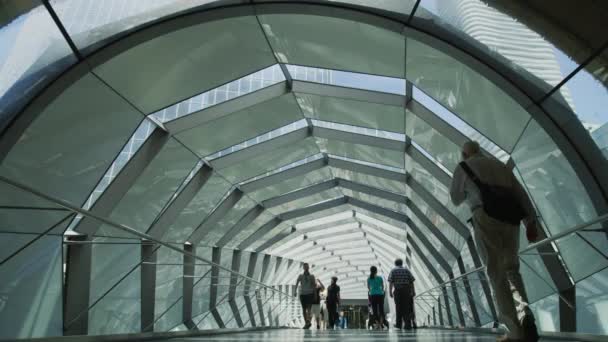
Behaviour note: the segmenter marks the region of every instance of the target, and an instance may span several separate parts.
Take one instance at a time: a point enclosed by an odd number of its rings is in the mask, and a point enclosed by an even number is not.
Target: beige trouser
[[[488,216],[480,207],[473,212],[473,217],[475,236],[480,256],[486,265],[486,270],[496,301],[500,321],[506,325],[509,330],[508,337],[516,339],[523,338],[522,320],[527,315],[533,315],[528,306],[527,296],[519,268],[519,260],[518,255],[520,227],[504,223]]]

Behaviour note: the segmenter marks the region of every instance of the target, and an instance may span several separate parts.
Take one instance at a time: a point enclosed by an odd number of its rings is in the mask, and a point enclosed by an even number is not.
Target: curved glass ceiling
[[[480,260],[467,222],[470,211],[452,206],[447,192],[465,140],[479,140],[484,154],[508,165],[525,186],[538,210],[548,242],[543,249],[521,250],[525,281],[531,284],[534,310],[557,311],[549,305],[563,287],[578,287],[587,296],[574,304],[579,309],[591,302],[599,307],[606,303],[589,285],[606,276],[608,248],[604,231],[586,223],[602,220],[607,208],[605,196],[606,115],[598,111],[608,98],[604,81],[596,75],[602,63],[594,58],[580,68],[537,33],[478,0],[444,1],[329,1],[274,4],[270,1],[165,1],[95,2],[60,0],[28,6],[7,1],[8,18],[0,30],[0,72],[0,128],[7,127],[0,139],[0,185],[4,194],[0,209],[0,242],[17,244],[0,256],[2,279],[27,281],[18,266],[38,269],[76,272],[68,259],[79,243],[91,244],[91,296],[72,301],[73,292],[64,293],[60,279],[48,278],[49,285],[7,289],[9,298],[26,298],[45,290],[44,307],[54,307],[39,332],[15,332],[9,320],[0,320],[0,338],[58,335],[86,316],[89,334],[98,334],[256,326],[256,320],[265,325],[277,309],[288,313],[290,325],[301,319],[292,302],[294,280],[305,261],[326,285],[335,274],[344,286],[346,298],[365,299],[365,275],[373,264],[385,277],[399,257],[416,273],[421,319],[430,320],[434,309],[441,312],[442,325],[483,326],[495,320],[491,294],[484,284]],[[23,322],[37,317],[36,305],[18,312]],[[77,312],[70,322],[57,322],[64,308]],[[13,304],[0,308],[0,319],[18,307]],[[584,331],[606,333],[600,324]],[[157,279],[147,288],[142,279]],[[59,250],[67,251],[64,265]]]

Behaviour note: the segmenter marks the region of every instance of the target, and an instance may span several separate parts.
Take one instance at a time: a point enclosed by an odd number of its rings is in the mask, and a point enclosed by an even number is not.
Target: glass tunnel
[[[343,0],[327,1],[201,0],[179,1],[10,0],[0,3],[0,330],[0,339],[10,340],[74,335],[165,334],[170,337],[198,331],[219,329],[302,326],[302,315],[294,284],[304,262],[326,284],[337,275],[344,299],[367,299],[366,277],[372,264],[386,276],[396,258],[402,258],[417,278],[416,317],[419,326],[458,328],[495,328],[498,320],[494,300],[472,234],[470,209],[450,203],[449,187],[464,141],[479,140],[484,154],[507,165],[528,191],[542,222],[541,241],[530,245],[522,234],[519,258],[531,305],[541,332],[608,335],[608,55],[606,29],[584,48],[565,44],[510,11],[477,0]]]

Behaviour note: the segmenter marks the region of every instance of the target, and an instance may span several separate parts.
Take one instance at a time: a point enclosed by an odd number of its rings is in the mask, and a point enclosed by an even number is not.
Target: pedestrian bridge
[[[327,286],[336,275],[345,300],[367,301],[366,277],[372,265],[385,277],[398,257],[404,260],[416,278],[415,318],[419,326],[450,329],[401,332],[267,330],[204,338],[214,340],[492,340],[494,335],[483,334],[499,327],[495,303],[469,224],[470,210],[450,203],[449,188],[463,142],[478,140],[485,155],[506,164],[525,187],[536,207],[542,227],[541,241],[529,245],[522,236],[520,255],[521,270],[540,330],[545,334],[560,333],[605,337],[608,333],[608,120],[606,6],[602,1],[366,0],[191,0],[187,1],[9,0],[0,2],[0,191],[0,340],[56,339],[181,338],[216,330],[302,327],[301,311],[294,284],[303,262]]]

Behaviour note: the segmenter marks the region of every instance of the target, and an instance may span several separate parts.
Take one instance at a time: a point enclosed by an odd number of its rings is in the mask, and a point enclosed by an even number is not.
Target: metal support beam
[[[243,184],[239,187],[245,192],[248,193],[253,191],[280,183],[286,180],[304,175],[313,171],[321,169],[328,165],[328,159],[325,158],[314,160],[306,163],[280,172],[274,173],[265,177],[261,178]]]
[[[396,181],[401,182],[406,182],[406,174],[371,166],[335,158],[329,158],[329,166],[341,169],[350,171],[369,175]]]
[[[293,93],[300,93],[345,99],[368,102],[399,107],[403,106],[405,102],[405,97],[402,95],[392,94],[367,90],[350,88],[331,85],[298,80],[293,80]]]
[[[397,221],[407,223],[409,219],[407,215],[387,209],[358,199],[347,197],[348,203],[349,204],[360,208]]]
[[[247,248],[252,244],[260,239],[281,223],[283,221],[280,219],[275,217],[266,223],[248,237],[237,246],[237,248],[243,250]]]
[[[265,200],[261,204],[266,208],[271,208],[303,198],[337,187],[338,185],[338,181],[334,179],[319,183],[297,190]]]
[[[191,242],[193,245],[197,245],[216,225],[236,204],[240,201],[243,196],[243,192],[236,187],[204,220],[193,232],[190,236],[187,241]]]
[[[577,330],[576,300],[576,287],[572,286],[571,288],[559,291],[559,308],[560,328],[560,332],[576,332]]]
[[[381,148],[383,149],[403,152],[405,149],[405,142],[396,140],[379,137],[375,136],[356,133],[335,129],[325,127],[315,126],[313,130],[313,134],[315,137],[338,141]]]
[[[156,244],[148,243],[141,243],[141,275],[140,293],[141,297],[140,301],[141,309],[141,332],[150,332],[154,330],[155,315],[156,271],[157,251],[159,248]]]
[[[279,217],[281,220],[286,221],[301,217],[321,211],[334,208],[348,203],[346,197],[340,197],[334,199],[323,202],[305,207],[280,214]]]
[[[243,321],[240,315],[238,306],[235,301],[236,297],[236,289],[239,282],[239,278],[237,274],[240,272],[241,256],[241,250],[233,250],[231,270],[235,272],[231,274],[230,279],[229,291],[228,298],[228,302],[234,317],[236,321],[239,328],[244,327]]]
[[[470,140],[470,139],[454,127],[415,99],[412,99],[405,108],[410,111],[429,125],[439,133],[460,148],[465,142]]]
[[[211,273],[209,295],[209,309],[215,308],[217,304],[217,298],[220,270],[218,267],[213,265],[211,269]],[[216,264],[220,264],[221,260],[221,255],[222,249],[217,247],[212,247],[212,262]]]
[[[65,297],[63,316],[64,327],[63,328],[64,335],[88,335],[88,315],[89,297],[91,281],[92,244],[68,244],[63,248],[67,248],[66,263],[65,288]],[[87,237],[83,235],[68,236],[67,241],[86,241]]]
[[[360,192],[377,197],[390,201],[398,203],[406,203],[407,197],[388,191],[380,189],[348,180],[344,179],[337,178],[340,187],[351,190],[356,192]]]
[[[243,216],[237,223],[232,226],[216,244],[219,247],[223,247],[227,244],[244,229],[248,226],[259,216],[265,211],[265,207],[262,205],[256,205]]]
[[[406,147],[406,154],[419,164],[426,170],[436,179],[447,188],[449,189],[451,184],[451,176],[448,174],[438,166],[430,159],[411,144]]]
[[[168,122],[164,124],[167,130],[173,134],[175,134],[209,122],[248,108],[279,97],[289,92],[286,82],[282,82],[235,98],[231,100],[220,103],[193,113]]]
[[[160,215],[148,230],[147,234],[159,239],[161,239],[169,228],[175,221],[184,209],[192,200],[206,183],[213,173],[213,171],[208,165],[203,165],[197,172],[196,174],[169,205]]]
[[[183,270],[182,293],[182,320],[189,330],[193,330],[197,328],[192,319],[193,295],[195,267],[195,260],[190,254],[196,254],[196,247],[188,243],[183,245],[183,250],[189,253],[183,255]]]
[[[283,231],[273,237],[258,247],[255,251],[258,252],[262,252],[268,249],[278,242],[282,240],[291,234],[291,231]]]
[[[303,140],[311,136],[311,131],[309,127],[305,127],[294,131],[271,139],[231,153],[210,161],[211,165],[217,170],[223,169],[249,159],[265,154],[282,147],[291,145]]]
[[[424,202],[438,214],[466,240],[471,234],[468,227],[446,207],[433,195],[413,177],[409,176],[408,175],[406,183]],[[414,205],[419,213],[422,212]],[[413,202],[408,202],[409,204],[413,204]]]
[[[442,278],[432,264],[428,259],[417,244],[412,238],[411,235],[408,235],[407,240],[409,243],[409,245],[413,247],[413,250],[418,257],[424,264],[433,277],[434,277],[438,284],[444,283]],[[445,305],[449,313],[450,307],[447,292],[443,287],[444,293],[444,297],[446,301]],[[448,315],[448,319],[451,326],[453,326],[453,321],[452,323],[451,315]]]
[[[90,210],[94,214],[104,217],[109,217],[114,209],[149,165],[170,139],[169,134],[161,129],[156,128],[144,143],[123,168],[93,205]],[[85,216],[74,229],[83,235],[93,236],[101,226],[102,222]]]
[[[411,220],[408,224],[413,233],[422,244],[427,250],[434,258],[444,270],[447,274],[451,281],[455,278],[451,266],[443,256],[432,244],[428,239],[425,234],[424,235],[418,226]],[[456,310],[460,321],[461,327],[466,325],[460,302],[459,294],[455,285],[455,282],[451,282],[451,287],[453,292],[454,300],[456,306]]]
[[[248,315],[249,315],[252,328],[253,327],[257,327],[257,324],[250,295],[251,291],[251,281],[247,278],[244,285],[244,294],[245,292],[244,298]],[[252,252],[250,255],[248,263],[247,276],[249,278],[253,278],[256,268],[258,257],[258,253]]]

